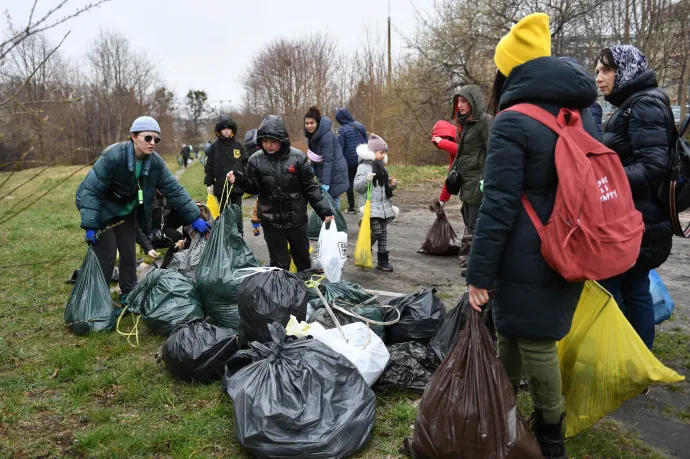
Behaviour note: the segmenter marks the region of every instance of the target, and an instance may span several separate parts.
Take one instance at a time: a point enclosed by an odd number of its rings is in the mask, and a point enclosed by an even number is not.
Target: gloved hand
[[[208,195],[212,195],[213,193],[213,186],[207,186],[207,191]]]
[[[261,227],[260,223],[256,222],[253,222],[252,224],[253,232],[254,236],[258,236],[262,233],[260,231]]]
[[[330,187],[329,185],[322,184],[321,187],[321,189],[323,193],[327,193]]]
[[[195,230],[201,234],[205,234],[206,232],[211,230],[211,225],[207,222],[201,218],[197,218],[196,220],[192,222],[192,226]]]
[[[371,183],[376,175],[375,173],[368,173],[366,177],[367,182]]]
[[[86,231],[85,240],[87,244],[95,246],[97,243],[96,237],[95,230],[91,229],[87,229]]]

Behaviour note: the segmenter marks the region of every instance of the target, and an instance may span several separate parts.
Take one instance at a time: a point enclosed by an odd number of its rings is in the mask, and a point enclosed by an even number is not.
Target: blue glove
[[[327,193],[330,187],[329,185],[322,184],[321,189],[323,193]]]
[[[260,223],[256,222],[253,222],[252,224],[253,232],[254,236],[259,236],[260,234],[260,230],[261,226]]]
[[[212,228],[210,224],[201,218],[197,218],[193,223],[192,221],[192,226],[198,233],[203,234],[204,234]]]
[[[91,229],[87,229],[86,232],[85,240],[89,245],[93,245],[93,246],[97,245],[95,230]]]

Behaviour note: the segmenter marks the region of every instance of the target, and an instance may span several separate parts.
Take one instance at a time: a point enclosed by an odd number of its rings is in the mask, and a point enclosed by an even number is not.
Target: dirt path
[[[357,268],[350,256],[342,277],[370,289],[408,293],[430,286],[436,287],[447,307],[454,306],[464,288],[464,280],[461,276],[457,258],[428,256],[416,253],[434,219],[434,215],[428,211],[428,204],[438,193],[435,185],[422,183],[413,188],[398,192],[395,203],[402,209],[400,215],[389,228],[389,247],[391,254],[391,262],[395,269],[393,273]],[[671,457],[690,457],[690,425],[688,420],[680,419],[681,409],[690,412],[690,383],[686,381],[672,388],[654,385],[648,395],[637,397],[625,403],[611,418],[624,424],[628,430],[637,432],[645,443],[663,451]],[[667,263],[658,271],[676,302],[675,320],[658,326],[657,331],[679,331],[690,332],[688,300],[690,296],[690,274],[687,269],[688,257],[690,253],[690,241],[675,238],[673,252]],[[460,215],[460,202],[454,197],[446,208],[447,214],[457,234],[462,234],[463,227]],[[268,255],[262,235],[256,239],[248,232],[247,243],[261,261],[268,261]],[[358,216],[344,214],[348,224],[348,245],[351,253],[356,243]],[[690,371],[679,361],[672,364],[673,368],[689,377]],[[247,200],[244,205],[253,206],[253,200]],[[250,221],[245,221],[245,228],[250,228]]]

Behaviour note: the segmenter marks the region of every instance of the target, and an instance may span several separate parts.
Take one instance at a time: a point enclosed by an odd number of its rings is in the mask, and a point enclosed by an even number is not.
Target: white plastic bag
[[[330,282],[337,282],[341,280],[342,271],[347,259],[347,233],[338,231],[334,221],[329,224],[323,223],[317,246],[312,255],[312,267],[316,269],[323,269],[325,275]]]
[[[347,358],[360,372],[370,388],[376,382],[386,368],[390,358],[390,354],[382,340],[362,322],[357,322],[342,326],[342,330],[347,338],[347,343],[338,328],[329,329],[322,332],[314,330],[310,332],[314,339],[321,341],[333,350]]]

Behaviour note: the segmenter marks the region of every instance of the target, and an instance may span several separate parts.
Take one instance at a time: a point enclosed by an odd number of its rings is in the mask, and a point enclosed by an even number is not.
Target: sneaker
[[[355,214],[356,212],[357,211],[353,208],[355,207],[348,207],[345,211],[346,214]]]

